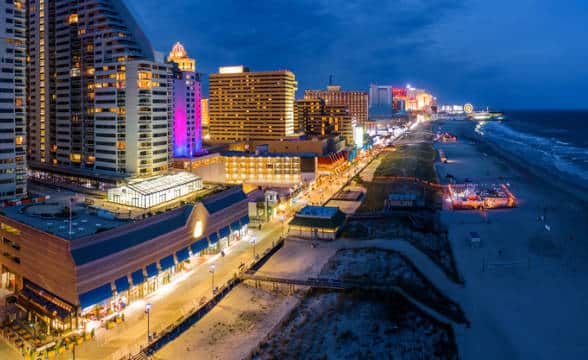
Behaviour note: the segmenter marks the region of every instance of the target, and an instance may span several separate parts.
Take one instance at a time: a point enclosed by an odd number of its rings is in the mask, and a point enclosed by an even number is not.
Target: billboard
[[[394,98],[399,97],[407,97],[407,92],[406,88],[398,88],[394,87],[396,88],[392,88],[392,93]]]

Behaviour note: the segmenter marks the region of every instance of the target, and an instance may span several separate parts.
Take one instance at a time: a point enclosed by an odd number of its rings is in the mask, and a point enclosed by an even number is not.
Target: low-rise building
[[[288,235],[314,240],[333,240],[337,237],[346,221],[346,215],[336,207],[318,206],[306,206],[298,212],[297,212],[293,219],[289,222]]]
[[[214,253],[245,237],[249,219],[247,215],[248,200],[240,187],[234,187],[201,200],[143,220],[132,222],[117,219],[104,212],[79,204],[53,202],[5,208],[0,216],[1,253],[0,262],[2,286],[16,292],[18,307],[25,317],[33,315],[45,323],[48,330],[68,331],[74,329],[85,329],[89,322],[125,308],[129,304],[153,292],[173,279],[179,273],[192,266],[191,259],[204,253]]]

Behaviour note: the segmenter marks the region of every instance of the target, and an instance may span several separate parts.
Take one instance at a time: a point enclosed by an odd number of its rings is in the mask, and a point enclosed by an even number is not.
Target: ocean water
[[[524,158],[529,164],[547,170],[550,174],[554,171],[561,173],[568,180],[588,181],[588,111],[512,111],[507,113],[507,120],[503,122],[480,122],[476,127],[476,132],[505,150]]]

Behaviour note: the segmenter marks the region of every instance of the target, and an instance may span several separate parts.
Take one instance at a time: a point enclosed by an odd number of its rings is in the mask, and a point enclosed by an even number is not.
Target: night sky
[[[480,106],[488,105],[495,110],[521,108],[588,108],[586,98],[588,91],[588,1],[584,0],[365,0],[361,1],[347,0],[208,0],[204,1],[152,0],[126,0],[156,50],[168,53],[175,41],[181,41],[190,55],[196,59],[198,72],[215,73],[219,66],[243,64],[253,70],[291,69],[299,82],[298,98],[307,88],[325,88],[330,74],[345,89],[367,90],[370,83],[404,85],[430,89],[441,103],[463,103],[468,101]]]

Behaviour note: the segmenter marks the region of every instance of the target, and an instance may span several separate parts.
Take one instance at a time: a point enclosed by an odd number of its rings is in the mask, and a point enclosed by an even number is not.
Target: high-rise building
[[[166,170],[170,157],[163,149],[171,150],[169,129],[171,116],[171,66],[163,64],[163,59],[157,59],[152,47],[122,0],[102,0],[98,2],[91,0],[29,0],[27,4],[28,62],[28,148],[29,164],[33,169],[63,172],[98,178],[103,174],[127,176],[131,175],[148,176]]]
[[[376,119],[377,118],[391,118],[393,115],[393,95],[394,87],[387,85],[379,85],[371,84],[369,91],[369,110],[370,118]]]
[[[368,96],[367,92],[359,91],[342,91],[340,86],[329,85],[326,91],[322,90],[305,90],[304,99],[310,100],[311,99],[323,99],[326,105],[342,105],[347,107],[353,122],[358,125],[362,126],[368,119]]]
[[[207,98],[202,98],[201,101],[201,116],[202,134],[202,138],[208,140],[209,138],[209,126],[210,122],[209,111],[209,99]]]
[[[199,74],[195,70],[195,60],[189,57],[181,43],[177,42],[173,47],[167,59],[168,61],[177,64],[174,68],[173,95],[174,112],[173,119],[173,149],[172,153],[174,157],[191,157],[200,152],[202,147],[201,103],[201,87]]]
[[[26,122],[26,42],[25,5],[23,1],[16,0],[0,2],[0,200],[12,200],[26,196]]]
[[[353,122],[347,106],[343,105],[327,105],[325,101],[321,99],[303,99],[296,101],[296,122],[302,131],[308,135],[317,135],[323,137],[333,135],[340,135],[344,137],[347,144],[353,144]]]
[[[244,141],[269,140],[283,139],[295,135],[294,126],[294,104],[297,85],[294,74],[290,71],[285,70],[260,72],[251,72],[242,66],[221,67],[218,74],[211,74],[209,78],[210,88],[210,120],[209,131],[211,141],[216,143]]]

